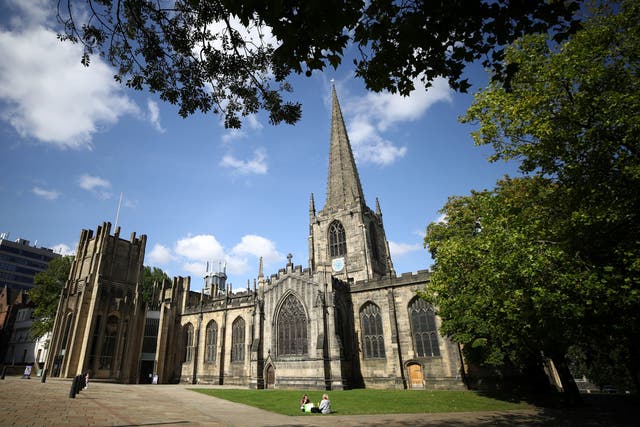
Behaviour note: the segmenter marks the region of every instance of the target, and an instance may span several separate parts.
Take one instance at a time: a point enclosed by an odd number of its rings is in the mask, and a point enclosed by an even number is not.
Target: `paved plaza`
[[[349,416],[308,414],[294,417],[281,415],[197,393],[188,389],[196,387],[211,388],[211,386],[171,385],[126,385],[91,381],[88,388],[73,398],[68,397],[71,385],[69,380],[49,379],[43,384],[39,378],[25,379],[18,377],[8,377],[0,382],[0,426],[163,426],[338,426],[342,427],[361,426],[399,427],[418,426],[505,426],[640,426],[631,407],[623,406],[607,410],[592,405],[582,409],[568,411],[543,409],[493,412]],[[339,413],[339,402],[334,402],[335,406]]]

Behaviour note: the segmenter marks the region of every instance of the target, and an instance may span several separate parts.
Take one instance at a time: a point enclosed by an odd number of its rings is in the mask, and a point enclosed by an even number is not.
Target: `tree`
[[[39,273],[35,275],[34,280],[35,287],[29,291],[29,298],[33,301],[35,306],[33,315],[35,319],[32,324],[31,329],[31,335],[35,338],[39,338],[52,331],[61,293],[65,283],[68,279],[71,268],[74,258],[73,256],[64,256],[52,259],[49,263],[47,270]]]
[[[503,47],[523,34],[552,32],[560,39],[577,29],[579,0],[553,1],[520,1],[508,0],[442,1],[336,0],[284,1],[178,0],[169,2],[141,0],[63,0],[58,3],[58,19],[64,26],[60,39],[83,44],[82,64],[89,65],[91,55],[99,54],[116,68],[115,79],[137,90],[145,88],[158,93],[163,100],[180,105],[179,114],[185,117],[197,111],[223,114],[226,127],[237,128],[241,126],[240,117],[263,110],[268,111],[270,123],[295,123],[301,116],[301,104],[283,99],[283,94],[293,90],[287,79],[293,73],[311,73],[329,66],[338,67],[348,46],[353,42],[359,54],[354,61],[356,75],[363,78],[368,88],[378,91],[387,89],[408,96],[418,78],[428,87],[438,76],[446,77],[452,87],[465,91],[470,85],[462,76],[465,64],[481,59],[500,76],[502,72]]]
[[[446,218],[444,222],[429,224],[425,240],[435,261],[431,281],[423,294],[437,309],[442,321],[442,331],[454,340],[463,344],[467,354],[474,353],[482,364],[499,367],[512,366],[524,368],[533,360],[539,360],[541,353],[552,359],[558,371],[565,390],[572,400],[579,399],[578,390],[570,373],[566,356],[569,346],[580,336],[582,324],[595,311],[590,297],[602,290],[603,284],[592,278],[586,265],[564,249],[560,241],[563,227],[563,205],[557,183],[541,177],[503,179],[492,191],[472,192],[471,196],[451,197],[442,210]]]
[[[152,295],[152,288],[153,284],[157,282],[161,283],[165,280],[169,280],[168,275],[161,269],[157,267],[144,266],[143,274],[142,297],[144,302],[149,303]]]
[[[501,181],[495,189],[449,200],[444,210],[448,222],[429,225],[426,241],[435,260],[433,280],[424,295],[438,306],[444,331],[478,353],[484,362],[500,366],[506,362],[519,363],[540,350],[554,361],[566,390],[576,398],[577,392],[566,363],[571,345],[587,371],[600,375],[617,362],[623,365],[639,390],[640,274],[640,155],[640,90],[640,5],[629,0],[615,10],[603,9],[583,23],[583,28],[563,44],[555,44],[544,35],[529,35],[519,40],[506,50],[505,65],[515,70],[508,82],[493,82],[477,95],[462,122],[479,122],[479,128],[473,135],[477,144],[491,144],[496,152],[492,159],[518,159],[527,178]]]
[[[615,342],[624,347],[620,360],[624,361],[637,389],[640,388],[640,217],[640,3],[626,0],[616,9],[601,9],[583,24],[583,28],[562,45],[555,45],[542,35],[526,36],[506,51],[506,66],[515,69],[508,87],[496,81],[478,94],[463,121],[480,123],[480,128],[473,134],[477,144],[491,144],[496,152],[492,159],[520,159],[522,172],[547,177],[558,185],[564,210],[558,241],[567,253],[585,263],[593,279],[606,285],[584,301],[597,306],[592,318],[584,320],[582,342],[600,348],[603,342]]]

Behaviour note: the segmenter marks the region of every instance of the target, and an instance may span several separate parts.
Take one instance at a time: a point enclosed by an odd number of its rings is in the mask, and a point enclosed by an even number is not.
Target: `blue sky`
[[[75,252],[81,229],[94,229],[104,221],[115,222],[121,192],[123,196],[118,223],[122,236],[147,234],[146,265],[160,267],[171,275],[192,276],[192,289],[200,290],[207,260],[225,264],[234,290],[245,287],[256,277],[260,255],[265,259],[265,274],[275,273],[287,263],[286,255],[291,252],[294,264],[307,266],[308,213],[310,196],[313,192],[318,212],[323,207],[326,195],[330,125],[330,87],[334,81],[351,140],[367,204],[373,208],[378,197],[395,268],[398,273],[427,269],[432,261],[422,243],[426,225],[436,219],[448,196],[468,194],[471,189],[491,188],[505,174],[516,175],[516,164],[488,163],[489,147],[475,147],[470,136],[473,126],[458,124],[458,118],[472,102],[472,96],[455,93],[441,80],[428,91],[419,88],[409,98],[367,92],[362,81],[355,78],[348,58],[343,68],[292,79],[294,98],[303,104],[303,118],[297,125],[271,126],[262,113],[245,119],[242,131],[225,130],[219,116],[197,114],[185,119],[179,118],[176,107],[162,102],[152,94],[132,91],[115,84],[110,67],[94,57],[90,68],[81,67],[79,47],[56,41],[55,2],[6,0],[0,8],[0,155],[2,159],[0,232],[10,232],[9,239],[23,238],[66,254]],[[487,81],[482,69],[474,66],[469,71],[475,90]]]

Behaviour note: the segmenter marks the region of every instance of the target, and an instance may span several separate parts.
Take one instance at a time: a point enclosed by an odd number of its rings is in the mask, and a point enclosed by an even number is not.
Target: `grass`
[[[463,412],[526,409],[534,408],[526,402],[501,400],[469,391],[390,390],[357,389],[345,391],[331,391],[327,392],[332,403],[332,413],[343,415],[414,413]],[[231,389],[192,389],[195,391],[219,398],[255,407],[285,415],[306,415],[300,411],[299,402],[303,394],[308,394],[311,401],[317,405],[324,391],[286,390],[253,390]]]

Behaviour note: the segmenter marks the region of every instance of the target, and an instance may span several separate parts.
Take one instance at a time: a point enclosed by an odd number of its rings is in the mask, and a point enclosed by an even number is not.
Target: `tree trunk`
[[[582,399],[579,390],[571,373],[566,359],[564,355],[559,356],[557,355],[552,355],[551,358],[555,366],[561,381],[566,402],[570,405],[578,405],[582,403]]]

